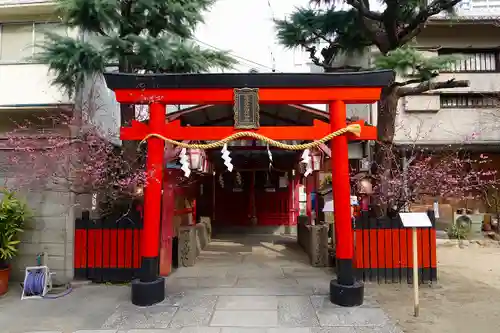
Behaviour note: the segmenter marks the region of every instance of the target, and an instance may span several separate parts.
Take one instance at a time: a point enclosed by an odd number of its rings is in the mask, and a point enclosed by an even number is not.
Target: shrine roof
[[[123,73],[104,73],[108,87],[113,90],[118,89],[198,89],[251,88],[318,88],[341,87],[384,87],[393,83],[396,74],[391,70],[376,70],[372,71],[317,73],[230,73],[176,74],[145,74]]]

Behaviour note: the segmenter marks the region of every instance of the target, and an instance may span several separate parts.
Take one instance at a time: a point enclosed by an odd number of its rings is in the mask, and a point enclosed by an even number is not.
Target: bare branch
[[[381,22],[383,21],[383,15],[380,13],[374,12],[370,10],[369,9],[362,1],[354,0],[346,0],[346,3],[353,7],[354,8],[364,17],[373,20]]]
[[[333,72],[341,70],[343,70],[358,71],[362,69],[362,67],[356,66],[342,66],[336,67],[328,65],[323,61],[320,60],[316,55],[317,50],[315,46],[312,46],[302,45],[307,52],[309,53],[309,57],[314,65],[321,67],[326,71],[324,72]]]
[[[394,81],[393,86],[398,87],[402,87],[407,85],[421,83],[423,82],[422,79],[418,78],[414,79],[411,79],[406,81],[400,82],[395,82]]]
[[[438,14],[444,10],[451,8],[463,0],[434,0],[420,11],[412,21],[398,33],[399,46],[405,44],[417,35],[418,35],[428,18],[434,15]]]

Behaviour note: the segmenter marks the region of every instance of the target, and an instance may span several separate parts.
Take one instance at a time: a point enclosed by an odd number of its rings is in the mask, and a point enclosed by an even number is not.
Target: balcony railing
[[[479,19],[491,17],[500,17],[500,0],[462,0],[459,4],[455,6],[456,17],[457,16],[461,18]],[[444,19],[450,17],[449,13],[442,12],[432,18],[439,19]],[[428,0],[429,4],[432,0]]]
[[[23,5],[34,4],[47,3],[51,3],[54,1],[50,0],[0,0],[0,6],[6,6]]]

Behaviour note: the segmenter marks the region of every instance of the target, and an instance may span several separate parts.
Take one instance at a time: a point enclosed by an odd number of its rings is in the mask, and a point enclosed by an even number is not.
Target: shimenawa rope
[[[361,126],[358,124],[352,124],[329,134],[321,139],[313,141],[309,143],[293,145],[280,142],[254,132],[248,131],[238,132],[218,141],[206,144],[190,144],[173,140],[156,133],[151,133],[145,136],[143,140],[139,143],[141,144],[151,137],[159,138],[169,143],[183,148],[192,149],[212,149],[224,146],[227,143],[231,141],[249,137],[254,139],[263,141],[270,145],[287,150],[303,150],[313,148],[330,140],[334,137],[342,135],[346,133],[352,133],[357,136],[360,136],[361,130]]]

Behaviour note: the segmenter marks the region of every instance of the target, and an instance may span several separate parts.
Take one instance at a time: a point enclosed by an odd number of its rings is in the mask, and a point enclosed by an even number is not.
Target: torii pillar
[[[147,178],[144,195],[144,220],[141,241],[141,269],[140,278],[132,281],[131,299],[133,304],[139,306],[149,306],[160,302],[165,299],[165,283],[164,278],[159,276],[159,256],[160,238],[161,206],[163,179],[164,151],[165,141],[156,137],[151,137],[147,139],[147,160],[146,164]],[[162,131],[166,121],[166,106],[162,103],[151,103],[149,106],[149,123],[147,132],[152,133],[157,133]],[[144,135],[144,127],[132,126],[121,132],[121,140],[135,140],[137,135]]]

